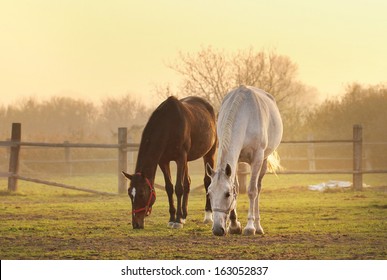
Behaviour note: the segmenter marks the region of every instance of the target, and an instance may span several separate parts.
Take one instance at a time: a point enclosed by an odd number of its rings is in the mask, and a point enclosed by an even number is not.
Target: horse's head
[[[130,180],[130,186],[128,189],[128,194],[132,203],[132,223],[133,229],[144,229],[144,220],[146,216],[150,215],[152,208],[152,206],[156,200],[156,196],[154,188],[148,178],[145,177],[142,173],[138,173],[131,175],[125,172],[122,172],[124,176]]]
[[[219,168],[215,172],[207,163],[206,169],[206,173],[211,179],[211,183],[208,189],[208,195],[210,200],[213,213],[213,226],[212,230],[214,235],[221,236],[226,235],[227,231],[226,229],[226,225],[230,212],[235,209],[236,204],[236,200],[237,192],[232,175],[231,167],[228,163],[224,169]]]

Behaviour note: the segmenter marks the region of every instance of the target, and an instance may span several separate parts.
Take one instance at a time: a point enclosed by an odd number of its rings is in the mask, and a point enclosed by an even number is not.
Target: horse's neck
[[[144,174],[148,178],[153,184],[156,172],[158,163],[160,159],[163,150],[160,146],[158,149],[152,148],[154,149],[140,149],[137,160],[136,167],[136,172],[140,172]]]
[[[232,171],[232,176],[234,177],[236,173],[237,166],[240,153],[243,147],[243,143],[244,139],[241,138],[243,137],[236,137],[232,135],[229,135],[229,139],[224,139],[222,140],[227,140],[222,143],[220,143],[218,154],[219,154],[217,162],[217,166],[221,168],[225,168],[228,163],[231,167]]]
[[[240,116],[240,112],[243,111],[244,102],[247,97],[243,94],[232,94],[227,97],[222,106],[218,121],[219,146],[217,167],[224,168],[228,164],[231,166],[233,175],[235,175],[237,165],[240,153],[242,149],[248,120]]]
[[[157,163],[149,163],[141,165],[138,164],[136,168],[136,173],[141,173],[145,175],[147,179],[149,179],[152,183],[152,184],[154,183],[157,167]]]

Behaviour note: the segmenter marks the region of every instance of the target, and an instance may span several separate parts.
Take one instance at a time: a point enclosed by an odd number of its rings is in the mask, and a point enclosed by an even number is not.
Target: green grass
[[[165,191],[157,190],[157,200],[152,213],[146,220],[145,230],[133,230],[130,223],[130,203],[127,196],[104,196],[85,193],[20,181],[18,193],[9,193],[6,189],[6,180],[0,180],[0,259],[7,259],[387,259],[387,175],[364,175],[364,182],[370,186],[359,192],[348,190],[322,192],[308,191],[307,186],[332,179],[339,180],[351,180],[351,176],[343,175],[266,175],[260,201],[262,225],[266,233],[262,236],[229,235],[225,237],[212,236],[211,225],[202,224],[204,204],[204,190],[193,187],[189,202],[189,215],[185,227],[179,231],[167,228],[168,216],[168,205]],[[50,180],[81,186],[87,186],[95,189],[114,192],[117,188],[117,177],[106,175],[89,177],[54,178]],[[248,202],[247,195],[241,194],[238,198],[238,214],[242,227],[246,225]],[[192,186],[200,185],[202,180],[201,176],[192,176]],[[162,182],[158,176],[157,182]]]

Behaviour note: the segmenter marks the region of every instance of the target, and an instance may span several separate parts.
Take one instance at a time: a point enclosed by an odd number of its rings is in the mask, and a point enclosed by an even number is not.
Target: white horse
[[[279,167],[279,160],[276,150],[282,138],[283,126],[280,114],[273,96],[258,88],[244,86],[240,87],[228,93],[224,99],[221,106],[218,119],[217,130],[219,141],[216,170],[207,165],[206,172],[211,179],[211,183],[208,189],[208,195],[210,199],[213,213],[213,234],[221,236],[230,233],[242,233],[241,224],[237,221],[236,206],[236,200],[239,188],[236,173],[238,162],[245,162],[251,165],[251,178],[248,189],[248,195],[250,202],[247,224],[243,231],[244,235],[263,234],[264,232],[260,224],[259,203],[259,195],[261,188],[261,181],[267,170],[267,164],[274,170]],[[227,219],[231,224],[226,228]]]

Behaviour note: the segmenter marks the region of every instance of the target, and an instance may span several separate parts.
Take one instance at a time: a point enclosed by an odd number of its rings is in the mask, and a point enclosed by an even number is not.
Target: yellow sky
[[[152,97],[153,84],[176,83],[178,76],[165,66],[165,61],[174,61],[179,50],[194,52],[207,45],[230,51],[252,47],[257,50],[275,48],[277,52],[288,56],[299,66],[299,79],[304,83],[317,88],[324,96],[337,94],[343,91],[346,84],[353,82],[372,84],[387,82],[387,1],[383,0],[318,0],[314,1],[258,0],[160,0],[154,1],[106,0],[0,0],[0,105],[7,104],[25,96],[35,96],[39,98],[46,98],[52,95],[63,95],[94,100],[110,96],[119,96],[129,92],[136,96]]]

